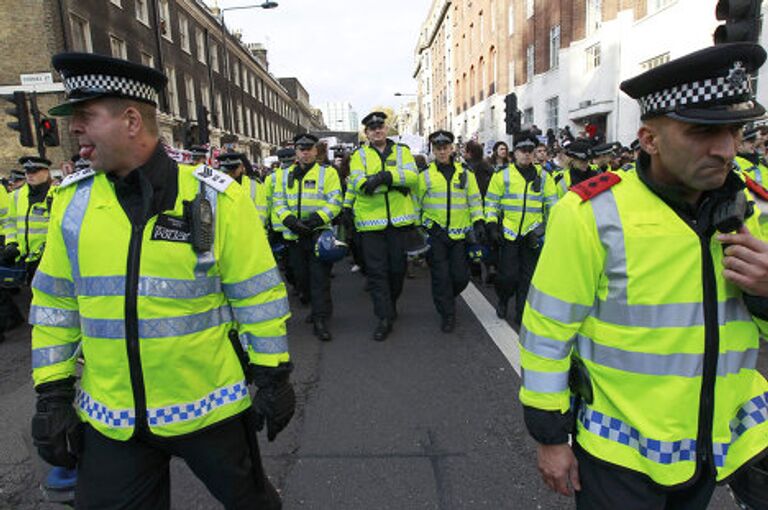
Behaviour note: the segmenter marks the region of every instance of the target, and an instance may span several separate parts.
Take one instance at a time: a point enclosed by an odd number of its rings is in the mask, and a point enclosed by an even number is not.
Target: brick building
[[[219,13],[200,0],[27,0],[23,9],[13,2],[3,2],[0,7],[0,29],[4,35],[0,44],[0,50],[5,57],[0,64],[0,93],[34,89],[19,85],[21,74],[51,71],[50,58],[59,51],[84,51],[116,56],[160,69],[169,77],[169,84],[160,99],[159,112],[161,135],[165,142],[178,148],[196,141],[203,107],[207,108],[210,143],[215,146],[233,142],[257,162],[299,131],[308,130],[308,95],[300,99],[293,97],[268,70],[265,49],[259,45],[245,45],[237,33],[230,33],[220,21]],[[0,115],[0,172],[8,172],[18,154],[36,151],[19,147],[14,131],[7,129],[8,116],[3,111]],[[60,79],[54,72],[54,83],[38,88],[38,100],[43,111],[63,98]],[[67,133],[67,123],[64,119],[60,124],[62,147],[47,150],[56,167],[77,149]],[[297,89],[304,89],[297,80]]]

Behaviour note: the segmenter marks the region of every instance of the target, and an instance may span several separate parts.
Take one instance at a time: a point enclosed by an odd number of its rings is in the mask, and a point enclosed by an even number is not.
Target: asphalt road
[[[456,332],[443,335],[430,297],[428,272],[417,267],[415,279],[409,279],[399,305],[399,315],[393,334],[382,344],[370,339],[375,322],[362,276],[350,273],[345,262],[336,266],[333,284],[334,316],[330,324],[334,339],[330,344],[316,341],[304,319],[308,311],[292,298],[293,316],[289,324],[290,347],[296,370],[293,377],[299,400],[296,417],[274,443],[261,443],[266,471],[283,496],[285,509],[343,510],[348,509],[549,509],[574,508],[571,500],[552,494],[540,480],[535,467],[535,446],[525,430],[518,398],[519,376],[466,304],[459,301]],[[38,486],[47,469],[33,454],[27,426],[35,406],[29,371],[29,327],[16,328],[0,348],[0,509],[55,509],[63,507],[44,502]],[[220,507],[180,461],[172,462],[173,509],[216,509]],[[735,506],[721,488],[709,508],[734,510]],[[481,292],[492,302],[493,290],[478,283]]]

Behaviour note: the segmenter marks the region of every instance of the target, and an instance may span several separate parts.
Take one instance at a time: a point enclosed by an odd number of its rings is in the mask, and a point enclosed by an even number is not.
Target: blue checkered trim
[[[76,398],[75,405],[93,420],[100,422],[112,428],[128,428],[135,426],[135,414],[134,410],[112,410],[94,399],[84,390],[80,389]]]
[[[210,393],[206,396],[196,401],[184,404],[175,405],[153,409],[147,409],[147,418],[149,426],[158,426],[198,419],[218,408],[222,406],[236,402],[248,397],[248,390],[245,381],[240,381],[232,385],[219,388]]]

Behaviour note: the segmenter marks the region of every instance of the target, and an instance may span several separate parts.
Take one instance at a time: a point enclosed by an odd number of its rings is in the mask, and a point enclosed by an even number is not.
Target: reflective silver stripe
[[[276,266],[264,272],[256,275],[246,280],[236,283],[222,284],[222,289],[225,295],[229,299],[245,299],[254,296],[271,289],[282,283],[282,279],[279,271]]]
[[[549,295],[539,290],[531,284],[527,297],[528,304],[535,310],[542,315],[559,322],[569,324],[580,322],[584,320],[589,314],[592,309],[592,306],[570,303]]]
[[[688,353],[656,354],[624,350],[595,343],[592,339],[577,334],[577,348],[579,356],[596,364],[615,369],[639,374],[669,376],[692,377],[702,376],[704,355],[700,353]],[[758,349],[748,349],[744,351],[728,351],[718,355],[717,376],[725,376],[738,373],[741,369],[752,369],[756,366]]]
[[[71,310],[49,307],[45,307],[37,305],[32,305],[30,309],[29,318],[30,325],[70,328],[76,328],[80,327],[80,318],[78,310]]]
[[[133,409],[114,410],[109,408],[92,398],[88,393],[81,389],[79,389],[76,397],[75,404],[78,408],[92,419],[99,422],[103,423],[112,428],[128,428],[135,426],[135,413]]]
[[[491,192],[487,192],[486,195],[486,200],[490,200],[497,201],[499,200],[500,196],[496,194]]]
[[[36,272],[32,282],[32,288],[53,296],[67,298],[75,298],[75,288],[74,283],[64,278],[59,278],[49,275],[38,269]]]
[[[524,349],[538,356],[553,360],[562,360],[570,356],[571,351],[574,344],[574,338],[565,341],[561,341],[538,335],[531,332],[522,325],[519,340]]]
[[[249,397],[246,381],[242,380],[230,385],[218,388],[201,398],[191,402],[176,404],[159,408],[147,408],[147,421],[150,426],[160,426],[198,419],[208,414],[221,406],[237,402]]]
[[[236,321],[241,324],[250,324],[268,321],[282,317],[289,313],[289,306],[287,298],[281,298],[273,301],[245,307],[233,307],[232,309]]]
[[[502,229],[505,235],[510,237],[513,241],[515,239],[519,236],[516,232],[509,228],[504,225],[502,225]]]
[[[625,303],[614,301],[603,301],[597,300],[595,306],[594,316],[601,321],[617,325],[654,328],[704,326],[704,318],[703,303],[672,303],[653,305],[629,305]],[[718,320],[720,325],[735,321],[750,322],[753,320],[741,298],[731,298],[724,302],[718,302]]]
[[[78,277],[80,276],[78,251],[79,253],[79,243],[80,229],[84,219],[85,213],[87,208],[94,179],[89,179],[78,182],[74,195],[67,207],[62,220],[62,233],[67,253],[71,266],[73,279],[77,282]]]
[[[140,276],[138,284],[138,296],[188,299],[200,297],[221,292],[219,277],[204,277],[193,280],[175,279],[144,276]],[[125,275],[117,276],[101,276],[83,277],[78,279],[77,286],[80,296],[123,296],[125,292]]]
[[[623,230],[614,194],[610,189],[590,200],[592,207],[600,240],[606,252],[605,273],[608,279],[608,301],[618,299],[625,303],[628,301],[626,291],[628,283],[627,270],[627,261]]]
[[[403,147],[397,144],[396,149],[396,166],[400,180],[399,183],[403,187],[406,183],[406,177],[405,172],[403,166]]]
[[[200,332],[232,321],[232,316],[229,306],[224,306],[204,312],[185,316],[150,319],[139,319],[138,324],[139,330],[138,334],[140,338],[160,338],[181,336]],[[125,321],[121,319],[94,319],[82,317],[82,328],[85,336],[97,338],[120,339],[125,338]]]
[[[527,390],[539,393],[559,393],[568,390],[568,371],[564,372],[545,372],[535,371],[524,368],[522,370],[522,379],[523,385]]]
[[[259,337],[249,333],[245,333],[243,336],[246,343],[251,346],[254,352],[262,354],[280,354],[288,351],[287,336],[267,337]]]
[[[28,235],[46,235],[48,230],[47,228],[30,228],[26,231]]]
[[[38,348],[32,350],[32,368],[35,369],[59,363],[71,359],[78,350],[81,342],[74,342],[61,345]]]
[[[327,207],[323,207],[316,210],[319,212],[321,212],[325,214],[329,219],[329,221],[333,220],[334,216],[332,211],[328,208]]]
[[[361,146],[358,151],[360,155],[361,160],[363,167],[367,169],[367,160],[365,151],[363,146]]]
[[[527,194],[527,199],[525,194],[505,194],[503,199],[510,200],[518,200],[522,201],[524,200],[529,203],[534,202],[542,202],[542,196],[537,194]]]
[[[256,193],[257,185],[256,181],[252,179],[249,179],[250,183],[250,194],[252,201],[255,201],[256,197]]]
[[[215,257],[213,252],[215,248],[216,236],[216,217],[218,194],[217,190],[205,184],[201,184],[202,190],[212,209],[214,230],[212,249],[203,253],[199,253],[197,263],[195,267],[194,273],[197,278],[206,276],[209,270],[215,264]]]

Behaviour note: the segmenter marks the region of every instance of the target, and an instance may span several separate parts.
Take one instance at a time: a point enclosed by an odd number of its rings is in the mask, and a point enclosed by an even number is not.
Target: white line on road
[[[520,357],[518,343],[518,335],[506,320],[499,319],[496,315],[495,309],[471,281],[461,295],[462,297],[478,319],[488,334],[509,362],[519,376],[520,374]]]

